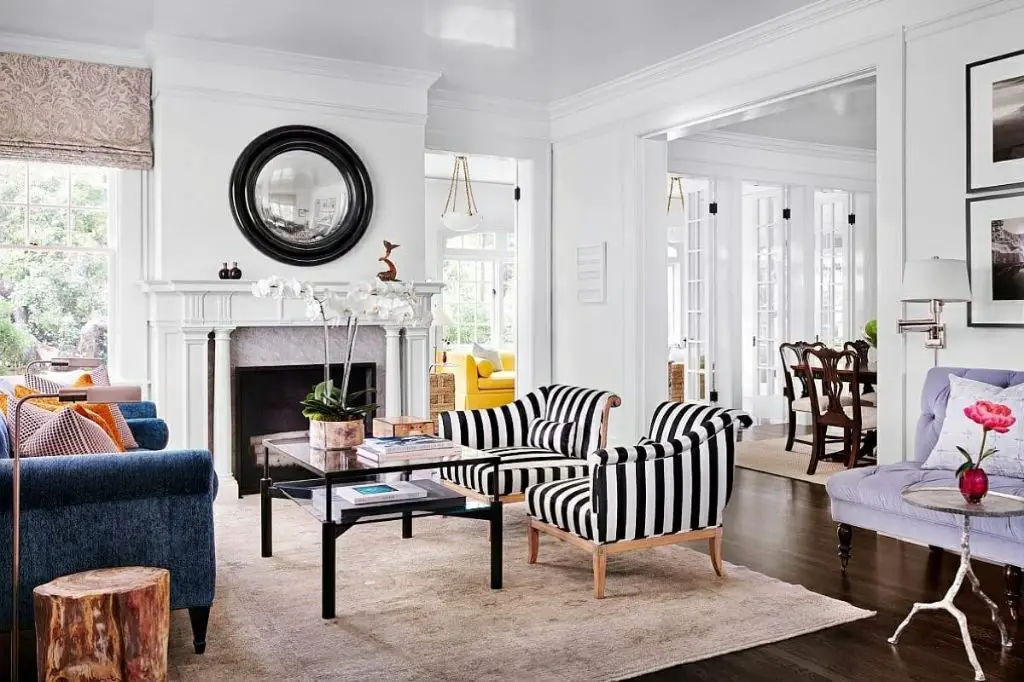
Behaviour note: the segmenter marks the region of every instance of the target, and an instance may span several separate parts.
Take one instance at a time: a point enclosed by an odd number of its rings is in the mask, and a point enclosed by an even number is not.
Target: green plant
[[[372,392],[373,388],[353,393],[343,398],[341,390],[334,386],[333,381],[329,380],[317,384],[301,403],[303,407],[302,414],[310,420],[332,422],[360,420],[377,408],[377,404],[359,405],[352,405],[353,400],[360,396]]]
[[[877,348],[877,319],[872,319],[865,324],[864,331],[864,337],[872,347]]]

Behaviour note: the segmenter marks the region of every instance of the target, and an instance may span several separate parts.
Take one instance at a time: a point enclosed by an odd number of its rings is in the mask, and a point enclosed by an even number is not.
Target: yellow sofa
[[[454,373],[455,379],[455,400],[456,410],[468,410],[495,407],[512,402],[515,398],[515,353],[499,351],[504,369],[495,371],[488,377],[481,377],[476,359],[469,352],[455,351],[447,351],[446,363],[458,366],[438,369],[438,371]],[[437,362],[441,362],[440,353]]]

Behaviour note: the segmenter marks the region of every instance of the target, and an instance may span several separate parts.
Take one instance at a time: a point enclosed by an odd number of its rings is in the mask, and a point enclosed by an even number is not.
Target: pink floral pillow
[[[117,446],[100,426],[71,409],[64,409],[52,414],[49,421],[35,430],[30,436],[22,440],[21,455],[25,457],[112,453],[118,452]]]

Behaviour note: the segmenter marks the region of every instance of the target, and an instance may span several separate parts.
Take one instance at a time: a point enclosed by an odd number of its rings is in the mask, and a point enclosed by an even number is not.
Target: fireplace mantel
[[[151,395],[170,427],[170,447],[205,448],[212,443],[216,470],[222,474],[230,472],[231,450],[231,332],[238,327],[320,326],[307,318],[304,302],[294,299],[258,298],[252,295],[253,280],[152,280],[138,283],[148,299]],[[384,325],[386,340],[386,415],[428,414],[427,378],[431,349],[429,330],[432,321],[431,298],[442,290],[444,284],[437,282],[414,282],[416,317],[403,325]],[[349,292],[356,284],[348,282],[315,282],[340,295]],[[208,350],[212,336],[214,351],[213,401],[209,398]],[[210,439],[208,414],[213,413],[213,438]]]

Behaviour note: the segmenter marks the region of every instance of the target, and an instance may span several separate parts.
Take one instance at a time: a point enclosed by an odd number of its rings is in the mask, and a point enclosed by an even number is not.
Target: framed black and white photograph
[[[1024,192],[1006,195],[974,198],[967,200],[967,258],[972,290],[972,300],[967,307],[968,327],[1024,327]]]
[[[967,65],[967,153],[968,157],[967,192],[1024,187],[1024,50],[983,60]]]

